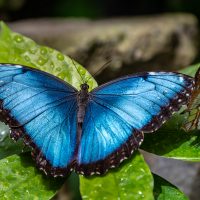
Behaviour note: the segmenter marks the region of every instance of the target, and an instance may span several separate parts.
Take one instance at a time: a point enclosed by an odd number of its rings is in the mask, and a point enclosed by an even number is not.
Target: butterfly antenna
[[[92,77],[95,77],[98,73],[99,75],[99,72],[103,71],[107,66],[108,68],[108,66],[112,61],[112,59],[109,60],[98,69],[100,70],[98,70],[91,76],[86,80],[86,84]]]
[[[77,72],[81,78],[83,83],[85,83],[85,82],[82,76],[79,72],[77,67],[73,59],[70,57],[71,60],[77,71]]]

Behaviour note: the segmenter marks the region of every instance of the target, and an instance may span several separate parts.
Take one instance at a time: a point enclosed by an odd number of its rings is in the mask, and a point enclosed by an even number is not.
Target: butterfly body
[[[149,72],[126,76],[107,83],[88,92],[89,87],[86,83],[82,83],[80,91],[67,83],[51,75],[41,71],[22,66],[9,64],[0,64],[0,95],[1,105],[0,120],[8,124],[11,128],[11,132],[10,136],[15,140],[22,138],[26,144],[33,148],[32,154],[39,169],[43,170],[47,174],[54,176],[63,176],[68,174],[73,170],[78,173],[86,175],[103,174],[111,168],[117,167],[122,161],[128,158],[133,154],[134,150],[138,149],[144,138],[144,133],[150,133],[155,131],[182,105],[187,103],[194,86],[193,78],[182,74],[170,72]]]
[[[81,85],[81,89],[78,93],[78,106],[77,121],[79,125],[79,123],[82,124],[84,119],[86,107],[88,102],[89,97],[89,93],[88,92],[89,86],[87,84],[83,84]]]

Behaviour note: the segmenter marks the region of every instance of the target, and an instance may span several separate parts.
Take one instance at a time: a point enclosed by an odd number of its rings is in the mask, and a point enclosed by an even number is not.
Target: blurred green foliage
[[[83,0],[67,0],[69,1],[63,0],[59,0],[55,6],[53,13],[54,16],[60,16],[65,17],[69,16],[78,17],[87,17],[94,18],[99,17],[103,15],[102,10],[102,5],[100,1],[87,0],[81,1]],[[70,8],[71,9],[66,9],[66,8]]]
[[[123,1],[119,0],[81,0],[61,0],[51,1],[45,0],[41,1],[37,0],[0,0],[0,5],[1,19],[6,20],[14,20],[27,18],[50,17],[66,17],[70,16],[75,17],[85,17],[94,18],[114,16],[128,16],[151,14],[155,14],[165,12],[189,12],[194,14],[200,18],[200,1],[196,0],[162,0],[164,1],[156,0],[134,0],[136,1],[128,0]]]

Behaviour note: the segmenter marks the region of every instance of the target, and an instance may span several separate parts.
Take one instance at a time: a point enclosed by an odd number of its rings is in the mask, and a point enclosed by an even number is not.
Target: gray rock
[[[137,17],[114,19],[109,19],[93,21],[85,19],[36,19],[16,22],[9,24],[13,30],[28,36],[30,37],[39,43],[55,48],[72,57],[88,68],[91,73],[95,72],[105,63],[111,58],[112,60],[109,69],[107,68],[108,73],[105,73],[103,78],[112,78],[122,74],[131,73],[137,71],[164,69],[168,69],[173,70],[190,64],[196,58],[198,50],[198,44],[197,40],[198,32],[198,23],[196,17],[190,14],[164,14],[164,15]]]

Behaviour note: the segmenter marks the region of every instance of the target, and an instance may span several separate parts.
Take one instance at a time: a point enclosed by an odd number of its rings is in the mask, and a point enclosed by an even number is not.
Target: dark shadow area
[[[44,1],[36,0],[27,0],[29,1],[20,0],[16,1],[10,0],[0,2],[0,11],[2,19],[11,21],[16,20],[29,18],[48,17],[78,17],[101,18],[119,16],[130,16],[141,15],[154,14],[166,12],[189,12],[194,14],[200,18],[200,2],[197,0],[181,0],[177,1],[171,0],[162,0],[164,1],[154,0],[149,1],[147,0],[134,0],[136,1],[126,0],[122,1],[118,0],[102,0],[85,0],[84,2],[80,0],[60,0],[54,1],[42,0]]]
[[[153,191],[154,195],[154,198],[157,199],[162,192],[163,194],[163,190],[162,187],[165,186],[176,188],[176,187],[165,180],[161,177],[155,174],[153,174],[154,182],[154,187]]]

